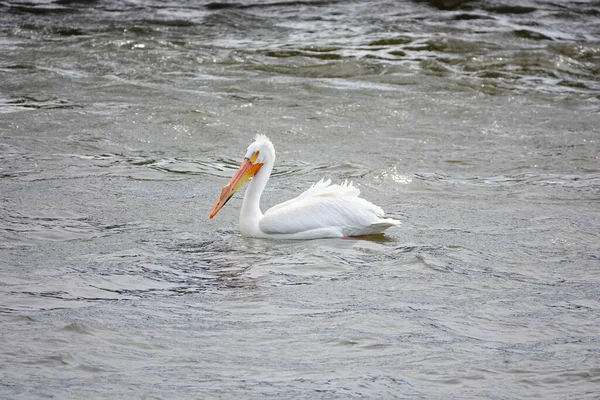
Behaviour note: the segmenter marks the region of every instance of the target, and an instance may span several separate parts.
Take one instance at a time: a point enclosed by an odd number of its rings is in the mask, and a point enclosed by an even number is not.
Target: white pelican
[[[400,220],[382,218],[385,213],[381,208],[359,197],[360,190],[346,181],[340,185],[330,185],[331,181],[322,179],[297,197],[270,208],[264,215],[260,209],[260,198],[272,171],[275,160],[274,146],[266,136],[259,134],[248,148],[244,159],[238,170],[229,182],[222,190],[220,197],[214,206],[209,216],[211,220],[246,181],[251,177],[253,178],[246,191],[242,204],[239,221],[241,234],[250,237],[284,239],[309,239],[360,236],[383,233],[388,228],[400,225]]]

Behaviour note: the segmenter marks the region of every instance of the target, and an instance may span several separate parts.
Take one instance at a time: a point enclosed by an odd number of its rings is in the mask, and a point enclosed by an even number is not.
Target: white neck
[[[263,215],[260,209],[260,202],[261,196],[271,174],[274,162],[273,157],[267,157],[264,164],[259,171],[259,172],[254,175],[245,193],[240,213],[239,224],[240,222],[240,230],[243,235],[248,236],[260,232],[258,224]]]

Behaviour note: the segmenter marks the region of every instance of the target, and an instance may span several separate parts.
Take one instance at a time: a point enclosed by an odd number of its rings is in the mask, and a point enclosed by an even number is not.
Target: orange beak
[[[219,211],[239,189],[246,181],[257,173],[263,165],[262,163],[253,164],[248,158],[245,158],[241,165],[235,174],[231,179],[227,185],[223,187],[221,194],[218,200],[215,204],[209,216],[211,220]],[[256,160],[256,157],[252,158]]]

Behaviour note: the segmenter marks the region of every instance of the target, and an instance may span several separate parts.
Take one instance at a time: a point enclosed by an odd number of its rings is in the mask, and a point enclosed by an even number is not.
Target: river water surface
[[[598,399],[600,388],[600,8],[598,1],[272,1],[5,1],[0,1],[0,399],[55,398],[314,398]],[[237,227],[240,193],[211,221],[207,215],[257,132],[269,135],[278,151],[275,171],[263,197],[263,209],[297,195],[319,179],[352,180],[364,196],[404,223],[381,239],[357,240],[273,241],[241,238]]]

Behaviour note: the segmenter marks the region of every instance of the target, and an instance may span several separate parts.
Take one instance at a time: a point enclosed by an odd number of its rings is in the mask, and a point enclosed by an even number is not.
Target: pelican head
[[[273,145],[266,135],[258,134],[253,142],[248,148],[244,158],[239,168],[227,185],[223,187],[221,194],[218,200],[215,204],[209,216],[211,220],[229,200],[243,185],[246,181],[258,173],[265,163],[269,162],[272,166],[275,160],[275,151]]]

